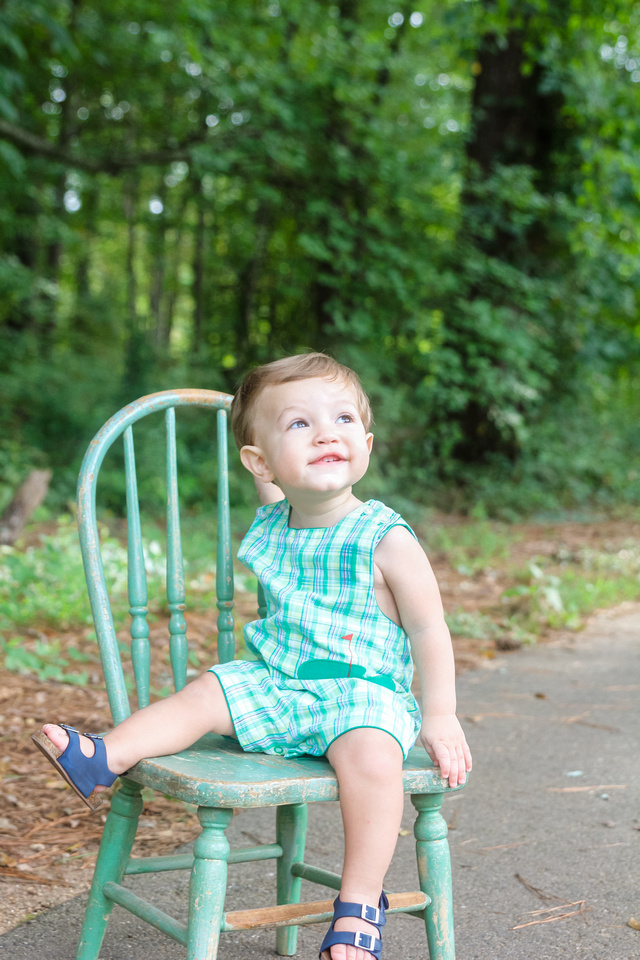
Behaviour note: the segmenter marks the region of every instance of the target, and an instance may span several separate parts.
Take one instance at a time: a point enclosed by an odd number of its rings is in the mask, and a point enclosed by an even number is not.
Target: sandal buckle
[[[366,921],[377,925],[381,925],[381,912],[379,909],[363,903],[361,913],[361,918]]]
[[[368,952],[372,952],[374,948],[376,939],[374,936],[361,932],[354,933],[354,947],[361,947]]]

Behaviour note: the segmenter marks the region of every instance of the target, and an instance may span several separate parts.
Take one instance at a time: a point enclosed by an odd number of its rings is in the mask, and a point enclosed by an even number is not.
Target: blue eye
[[[336,423],[351,423],[355,421],[355,419],[352,415],[348,414],[342,414],[337,418]]]
[[[308,426],[307,422],[302,419],[298,419],[293,421],[290,425],[290,429],[297,429]]]

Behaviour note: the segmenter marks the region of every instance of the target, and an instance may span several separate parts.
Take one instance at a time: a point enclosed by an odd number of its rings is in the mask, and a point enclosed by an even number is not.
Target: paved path
[[[639,792],[638,734],[640,730],[640,613],[631,613],[615,619],[599,618],[585,632],[568,640],[504,656],[459,679],[459,707],[475,757],[475,769],[467,789],[447,802],[455,887],[457,960],[635,960],[640,954],[640,932],[627,927],[630,916],[640,919]],[[0,936],[0,955],[8,960],[65,960],[73,957],[83,906],[80,897]],[[184,955],[178,946],[115,908],[101,955],[102,960],[176,960]],[[312,808],[308,846],[309,860],[335,870],[341,855],[339,812],[335,803]],[[411,918],[392,918],[385,932],[384,960],[427,960],[422,924]],[[267,863],[232,867],[229,896],[239,906],[251,895],[268,904],[272,867]],[[273,957],[273,933],[226,935],[220,960],[250,960]],[[186,891],[185,873],[131,880],[153,891],[160,905],[180,918]],[[271,814],[246,812],[234,818],[231,839],[244,844],[273,839]],[[389,889],[412,889],[416,876],[412,837],[401,835],[388,882]],[[323,929],[311,927],[301,930],[299,958],[315,959]],[[410,830],[414,816],[408,807],[404,826]],[[574,915],[544,923],[536,921],[568,914]],[[318,888],[310,888],[310,898],[318,897]]]
[[[465,725],[478,759],[478,773],[457,802],[460,812],[450,838],[456,873],[458,951],[460,960],[572,959],[627,960],[640,956],[640,934],[626,926],[631,915],[640,919],[639,790],[638,736],[640,729],[640,614],[612,620],[602,618],[565,644],[558,643],[500,659],[491,669],[464,676],[460,685],[462,712],[474,719]],[[512,930],[520,924],[555,915],[534,912],[584,900],[584,912],[565,919]],[[561,915],[578,909],[578,905],[558,910]]]

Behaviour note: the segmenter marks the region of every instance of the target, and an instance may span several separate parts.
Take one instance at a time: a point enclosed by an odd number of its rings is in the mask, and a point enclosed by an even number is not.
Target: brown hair
[[[358,377],[351,369],[322,353],[308,353],[287,357],[255,368],[246,375],[234,397],[231,409],[231,425],[238,448],[254,443],[253,428],[253,420],[256,403],[265,387],[304,379],[321,378],[332,380],[340,380],[354,388],[358,410],[366,431],[370,429],[372,418],[370,404]]]

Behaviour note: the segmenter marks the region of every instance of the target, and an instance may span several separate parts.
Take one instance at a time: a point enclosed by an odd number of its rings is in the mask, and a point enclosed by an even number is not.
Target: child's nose
[[[337,441],[337,432],[333,423],[329,423],[318,426],[315,439],[317,443],[329,443]]]

